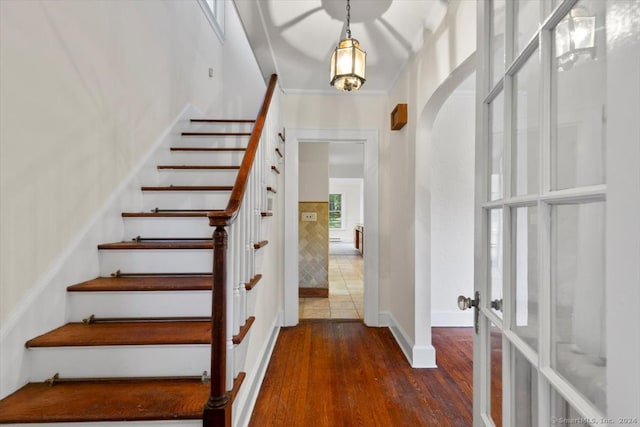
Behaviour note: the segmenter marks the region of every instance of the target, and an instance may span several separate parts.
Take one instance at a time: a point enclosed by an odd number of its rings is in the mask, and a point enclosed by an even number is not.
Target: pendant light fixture
[[[558,65],[561,70],[568,70],[581,59],[591,58],[595,58],[595,24],[596,18],[589,13],[585,7],[577,6],[571,10],[567,16],[557,24],[555,31],[555,54]]]
[[[347,13],[346,30],[346,38],[341,40],[331,56],[331,77],[330,84],[338,90],[347,92],[359,89],[365,83],[366,52],[361,49],[358,41],[351,38],[350,21],[350,0],[347,0],[347,4],[346,9]]]

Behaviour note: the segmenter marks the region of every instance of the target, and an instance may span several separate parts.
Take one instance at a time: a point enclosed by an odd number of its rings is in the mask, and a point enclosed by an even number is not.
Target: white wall
[[[323,129],[377,129],[388,123],[388,116],[385,111],[386,96],[368,96],[356,94],[343,94],[338,92],[334,95],[312,95],[286,94],[284,102],[284,117],[285,127],[292,128]]]
[[[435,352],[431,344],[431,243],[432,239],[431,198],[431,186],[432,148],[431,133],[433,122],[441,105],[457,84],[448,89],[456,71],[475,52],[475,2],[461,1],[450,1],[443,21],[431,32],[426,32],[423,45],[400,77],[390,93],[387,110],[391,111],[397,103],[408,103],[408,124],[400,131],[392,132],[389,138],[381,145],[381,158],[388,159],[381,167],[381,176],[386,177],[381,182],[381,224],[386,224],[389,229],[382,233],[381,250],[381,268],[388,271],[389,275],[381,278],[381,295],[397,328],[396,333],[405,335],[413,350],[410,357],[414,366],[435,366]],[[397,224],[410,224],[399,228]]]
[[[461,312],[457,306],[457,296],[462,295],[469,296],[473,294],[474,200],[475,126],[460,126],[459,123],[475,123],[475,94],[473,90],[457,91],[448,98],[440,109],[433,125],[432,136],[431,189],[431,316],[432,326],[473,326],[472,311]],[[475,79],[475,73],[470,78]]]
[[[300,148],[299,153],[299,201],[320,202],[324,202],[328,201],[329,187],[329,144],[325,142],[304,143]]]
[[[43,273],[52,266],[59,254],[161,134],[189,102],[202,111],[219,112],[223,84],[220,78],[208,79],[208,68],[222,69],[222,47],[197,2],[93,2],[59,1],[27,2],[8,0],[0,3],[1,58],[0,67],[2,102],[1,114],[2,184],[2,297],[0,301],[0,318],[5,321],[19,302]]]
[[[330,229],[330,238],[339,238],[345,242],[354,242],[354,228],[356,224],[362,224],[363,220],[362,204],[363,200],[363,178],[330,178],[329,191],[331,193],[343,194],[343,229]]]
[[[363,163],[355,164],[332,164],[330,160],[329,173],[330,177],[341,178],[362,178],[364,175],[364,167]]]

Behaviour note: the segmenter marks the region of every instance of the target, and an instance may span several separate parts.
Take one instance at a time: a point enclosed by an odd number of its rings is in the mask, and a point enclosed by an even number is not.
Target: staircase
[[[120,422],[166,420],[179,425],[231,426],[231,404],[246,376],[242,370],[250,328],[256,320],[252,313],[251,291],[260,281],[261,252],[268,242],[264,237],[272,212],[274,188],[282,156],[280,141],[276,134],[277,118],[267,116],[276,81],[276,75],[271,78],[264,103],[256,120],[224,120],[192,119],[188,129],[165,156],[166,162],[157,165],[157,181],[141,187],[141,211],[122,213],[125,239],[120,242],[99,244],[100,277],[70,286],[66,290],[70,322],[26,342],[32,378],[41,380],[30,383],[0,401],[0,424]]]

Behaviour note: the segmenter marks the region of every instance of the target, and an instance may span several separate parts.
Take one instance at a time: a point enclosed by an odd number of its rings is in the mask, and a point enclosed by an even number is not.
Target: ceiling
[[[234,0],[235,4],[257,60],[265,79],[273,73],[278,74],[280,86],[287,93],[339,93],[329,85],[329,63],[332,52],[340,39],[345,38],[346,26],[346,0]],[[358,40],[362,49],[367,52],[366,84],[357,93],[386,94],[397,79],[411,55],[421,47],[426,36],[436,28],[446,13],[447,0],[351,0],[351,33],[353,38]]]

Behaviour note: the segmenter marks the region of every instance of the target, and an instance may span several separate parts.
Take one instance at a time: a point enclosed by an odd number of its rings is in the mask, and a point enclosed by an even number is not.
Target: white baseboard
[[[243,427],[248,426],[260,389],[263,380],[275,346],[280,329],[282,325],[283,313],[279,311],[272,325],[270,338],[265,342],[258,359],[259,361],[256,365],[254,371],[248,375],[234,404],[233,413],[235,419],[233,423],[234,426]]]
[[[408,361],[413,368],[432,368],[436,367],[436,357],[435,348],[431,345],[419,346],[415,345],[413,341],[399,325],[391,313],[387,312],[381,312],[379,316],[380,326],[388,326]]]
[[[412,368],[437,368],[436,361],[436,353],[435,348],[431,345],[417,346],[413,345],[412,362]]]
[[[458,310],[456,311],[432,311],[431,316],[431,327],[472,327],[474,322],[473,317],[473,310],[463,311]]]

